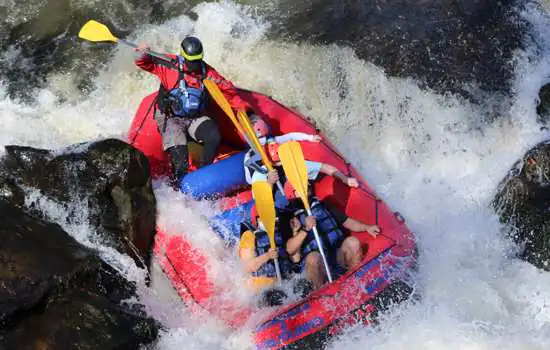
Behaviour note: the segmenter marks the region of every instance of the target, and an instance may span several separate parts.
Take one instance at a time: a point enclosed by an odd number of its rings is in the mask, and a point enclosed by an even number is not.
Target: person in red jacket
[[[204,144],[204,148],[202,165],[210,164],[213,160],[220,142],[220,133],[215,121],[206,115],[206,108],[209,102],[208,93],[202,81],[204,79],[209,79],[215,82],[231,105],[236,110],[249,110],[249,105],[238,96],[234,85],[203,60],[204,53],[202,44],[198,38],[189,35],[181,43],[180,55],[165,55],[171,58],[170,62],[148,55],[149,46],[141,43],[136,50],[142,53],[136,60],[135,64],[142,69],[156,75],[160,80],[160,86],[154,116],[159,130],[162,136],[164,150],[170,154],[174,179],[178,185],[188,170],[188,155],[187,134],[193,139]]]

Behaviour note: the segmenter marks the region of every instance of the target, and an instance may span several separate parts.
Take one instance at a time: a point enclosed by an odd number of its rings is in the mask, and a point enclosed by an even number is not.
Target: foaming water
[[[528,9],[524,15],[536,27],[533,35],[536,51],[517,52],[515,94],[506,113],[490,121],[490,106],[475,106],[455,96],[444,96],[420,89],[413,80],[388,78],[381,69],[358,59],[350,48],[335,46],[312,46],[266,40],[264,36],[269,26],[248,7],[223,2],[196,6],[197,20],[182,16],[159,25],[144,25],[129,40],[149,42],[156,50],[175,51],[180,40],[188,33],[199,35],[206,44],[206,60],[239,86],[266,93],[285,104],[296,107],[315,122],[339,149],[361,172],[390,206],[402,213],[417,237],[421,254],[415,282],[423,297],[418,303],[404,305],[384,316],[378,328],[355,328],[331,345],[335,349],[544,349],[550,342],[550,275],[512,257],[517,247],[503,237],[498,219],[489,206],[498,183],[512,164],[533,144],[548,137],[536,124],[535,106],[536,92],[550,74],[548,31],[548,20],[535,9]],[[131,61],[134,52],[120,46],[94,80],[95,90],[81,97],[73,85],[73,76],[51,75],[47,89],[37,91],[37,103],[29,107],[0,94],[0,144],[16,143],[44,147],[52,147],[104,137],[124,137],[141,98],[157,88],[156,78],[136,69]],[[212,259],[211,277],[244,303],[249,296],[235,288],[242,283],[238,261],[211,232],[206,220],[217,212],[216,203],[195,202],[161,184],[155,184],[155,192],[159,200],[159,225],[171,232],[183,232]],[[212,319],[198,320],[173,299],[162,299],[174,293],[166,285],[154,284],[153,297],[145,299],[151,312],[172,327],[161,339],[158,348],[239,349],[251,347],[249,331],[232,332]],[[60,103],[59,96],[72,102]]]
[[[85,201],[81,201],[75,198],[68,207],[44,196],[38,190],[30,189],[26,191],[25,201],[25,205],[39,210],[44,213],[45,217],[49,220],[57,223],[77,241],[87,247],[97,251],[102,259],[109,264],[124,276],[128,280],[144,285],[145,279],[145,272],[137,266],[131,257],[127,255],[119,253],[116,249],[108,246],[103,238],[89,225],[88,221],[89,209]]]
[[[239,287],[245,283],[245,275],[239,261],[235,258],[237,253],[235,249],[227,249],[227,242],[217,235],[208,224],[208,220],[219,212],[215,202],[205,201],[197,202],[183,194],[176,192],[164,183],[159,183],[155,190],[155,194],[158,200],[158,218],[157,225],[163,231],[173,235],[181,235],[195,247],[201,250],[208,259],[209,263],[208,269],[209,279],[215,283],[215,287],[230,294],[233,299],[238,299],[245,303],[249,302],[252,296]]]

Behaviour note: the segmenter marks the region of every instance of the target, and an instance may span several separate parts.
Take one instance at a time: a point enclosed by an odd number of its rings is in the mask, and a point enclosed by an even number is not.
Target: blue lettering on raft
[[[391,282],[395,274],[393,273],[402,269],[403,264],[399,261],[397,261],[391,265],[387,268],[383,269],[383,275],[375,279],[369,284],[365,287],[365,291],[370,294],[377,290],[384,282]]]
[[[273,326],[279,323],[284,323],[283,321],[293,317],[301,313],[310,309],[311,309],[311,304],[309,303],[306,303],[299,305],[295,308],[292,309],[287,312],[276,317],[271,320],[268,321],[256,328],[256,332],[258,332],[265,329]]]
[[[270,349],[278,346],[283,343],[287,343],[300,338],[305,334],[310,332],[324,325],[325,323],[324,319],[320,317],[316,317],[303,323],[299,325],[293,330],[289,330],[286,324],[284,323],[281,324],[282,332],[277,338],[273,338],[266,340],[256,346],[257,349]]]
[[[288,343],[325,324],[324,318],[318,317],[312,319],[300,325],[293,330],[289,330],[288,327],[284,321],[298,314],[311,308],[310,303],[305,303],[263,324],[256,329],[257,332],[276,325],[278,323],[281,327],[281,334],[276,338],[268,339],[257,345],[257,349],[271,349],[278,346],[282,343]],[[385,282],[389,282],[394,278],[394,272],[403,269],[403,264],[400,260],[379,266],[383,275],[374,279],[365,286],[365,291],[369,294],[374,292]],[[353,274],[354,278],[361,278],[371,271],[376,264],[380,264],[383,259],[392,251],[388,249],[370,262],[364,265]]]
[[[378,257],[372,260],[366,264],[364,265],[354,273],[354,277],[359,278],[361,278],[366,274],[371,271],[373,267],[377,264],[380,264],[381,260],[388,254],[390,250],[388,250],[379,255]]]

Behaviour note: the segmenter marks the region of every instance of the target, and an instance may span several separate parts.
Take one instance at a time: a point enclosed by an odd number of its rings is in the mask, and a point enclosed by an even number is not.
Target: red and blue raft
[[[254,338],[258,349],[319,347],[333,336],[340,334],[346,327],[360,323],[367,324],[375,322],[377,314],[393,303],[407,299],[413,290],[405,281],[416,260],[414,236],[406,226],[403,218],[377,197],[366,181],[317,129],[301,115],[260,93],[239,89],[239,95],[250,104],[255,111],[269,122],[275,136],[292,132],[317,133],[324,137],[321,143],[301,142],[305,158],[331,164],[344,173],[356,177],[360,183],[360,188],[352,189],[327,176],[314,183],[314,192],[318,198],[337,206],[349,216],[370,224],[378,223],[382,232],[375,239],[367,233],[353,233],[368,250],[360,266],[346,272],[333,282],[313,292],[301,301],[281,307],[255,325]],[[223,199],[223,212],[211,221],[212,233],[233,244],[238,242],[241,221],[248,219],[253,202],[250,186],[246,185],[242,163],[247,147],[231,122],[213,102],[208,115],[215,118],[221,130],[223,143],[213,164],[197,169],[187,175],[181,185],[181,190],[197,198],[204,198],[216,194]],[[183,300],[193,309],[210,314],[234,327],[244,326],[254,309],[227,305],[223,307],[211,302],[219,291],[210,279],[207,269],[208,257],[181,234],[158,230],[155,241],[155,254],[162,268]],[[135,116],[128,135],[129,142],[142,151],[149,159],[153,176],[166,176],[170,171],[168,158],[162,148],[161,138],[153,117],[154,93],[143,99]]]

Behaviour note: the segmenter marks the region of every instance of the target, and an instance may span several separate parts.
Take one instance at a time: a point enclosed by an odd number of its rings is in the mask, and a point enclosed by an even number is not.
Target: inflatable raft
[[[293,132],[315,133],[324,137],[321,143],[301,142],[306,159],[332,164],[345,174],[357,177],[361,188],[349,188],[328,175],[313,183],[314,193],[318,198],[337,206],[349,216],[369,224],[378,224],[382,231],[375,239],[366,233],[353,233],[368,250],[360,266],[344,273],[303,299],[280,307],[265,318],[255,322],[254,337],[258,349],[302,348],[307,347],[320,348],[330,337],[340,334],[346,327],[361,323],[375,322],[377,314],[391,304],[408,298],[412,291],[405,281],[415,262],[415,240],[401,216],[379,199],[368,184],[347,160],[342,157],[315,126],[298,113],[257,92],[239,90],[240,96],[250,104],[256,113],[268,120],[275,135]],[[209,115],[215,118],[221,130],[223,144],[214,163],[189,173],[180,184],[180,190],[198,199],[216,197],[222,201],[222,212],[211,221],[212,233],[222,237],[234,253],[239,238],[241,221],[248,220],[253,201],[250,186],[246,185],[243,167],[244,154],[248,148],[231,122],[212,101]],[[213,302],[220,292],[209,278],[208,257],[182,234],[164,232],[159,228],[155,242],[155,255],[178,293],[187,305],[198,312],[210,314],[234,327],[243,326],[254,312],[254,307],[233,306],[230,301]],[[161,138],[153,117],[155,93],[143,98],[129,131],[129,142],[142,151],[149,158],[153,176],[164,176],[170,172],[169,162],[161,147]]]

